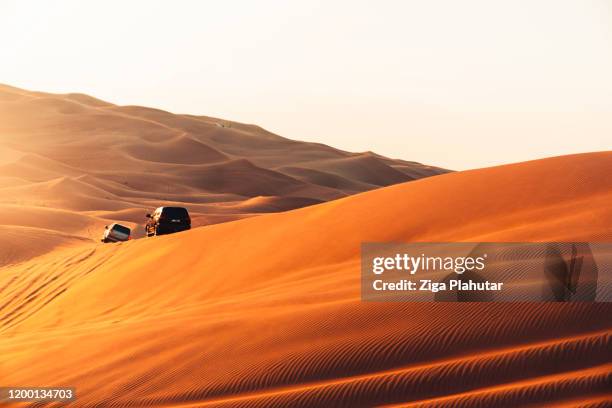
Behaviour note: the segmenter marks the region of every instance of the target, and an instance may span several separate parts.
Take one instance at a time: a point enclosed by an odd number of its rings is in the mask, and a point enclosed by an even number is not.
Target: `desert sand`
[[[135,237],[142,237],[146,213],[161,205],[176,205],[189,207],[195,227],[239,219],[262,213],[283,211],[315,204],[384,186],[447,172],[443,169],[400,160],[392,160],[370,152],[350,153],[320,144],[293,141],[273,134],[257,126],[200,116],[178,115],[156,109],[134,106],[119,106],[80,94],[53,94],[28,91],[0,84],[0,205],[4,211],[10,206],[11,216],[0,222],[3,229],[18,227],[42,228],[46,231],[31,231],[27,250],[5,237],[8,255],[0,255],[0,265],[42,254],[54,248],[69,246],[74,242],[99,239],[105,225],[117,220],[135,229]]]
[[[77,95],[53,104],[80,119],[58,126],[58,140],[70,140],[64,149],[19,135],[2,159],[3,205],[17,207],[13,223],[1,226],[9,248],[44,248],[33,253],[15,250],[0,269],[0,381],[3,385],[75,386],[78,406],[123,407],[199,407],[466,406],[607,406],[611,401],[612,305],[605,303],[392,303],[363,303],[360,298],[360,243],[366,241],[611,241],[612,233],[612,165],[612,152],[589,153],[439,175],[384,187],[384,176],[359,170],[365,162],[391,168],[389,185],[414,167],[413,179],[429,168],[409,162],[396,163],[371,153],[332,159],[333,152],[319,145],[295,144],[294,159],[254,145],[280,143],[275,136],[245,125],[212,126],[203,154],[217,162],[207,165],[184,163],[198,158],[178,156],[175,163],[155,163],[157,143],[186,143],[180,133],[198,130],[210,119],[198,117],[177,118],[166,113],[139,108],[120,108]],[[170,194],[178,203],[191,197],[204,226],[180,234],[106,245],[89,240],[86,232],[114,218],[136,223],[138,212],[158,199],[156,194]],[[100,170],[97,160],[82,160],[69,152],[95,141],[70,139],[63,129],[84,126],[91,106],[110,112],[99,126],[149,127],[141,140],[148,148],[145,161],[125,152],[125,169]],[[176,192],[164,193],[140,178],[147,171],[181,182]],[[94,137],[96,143],[110,143],[100,154],[104,159],[123,151],[111,142]],[[46,104],[28,97],[3,97],[30,107]],[[108,131],[119,141],[137,143],[128,136]],[[232,142],[224,140],[226,129],[234,129]],[[164,138],[180,126],[175,141]],[[250,159],[234,158],[249,151]],[[11,134],[3,123],[2,134]]]

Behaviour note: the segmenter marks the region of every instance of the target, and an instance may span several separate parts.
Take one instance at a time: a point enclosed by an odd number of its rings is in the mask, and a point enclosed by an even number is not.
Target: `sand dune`
[[[0,210],[5,216],[0,225],[1,236],[0,241],[0,266],[26,261],[59,248],[78,246],[98,241],[101,237],[104,226],[116,221],[122,221],[126,225],[133,228],[137,237],[144,235],[139,227],[140,220],[128,217],[114,217],[114,213],[87,213],[36,206],[25,206],[14,204],[0,204]]]
[[[301,167],[286,166],[279,169],[283,172],[301,180],[316,184],[323,185],[327,187],[341,189],[345,191],[363,192],[375,188],[375,185],[348,179],[337,174],[327,172],[318,170]]]
[[[138,143],[123,146],[123,150],[133,157],[143,160],[154,161],[165,163],[194,164],[198,164],[203,162],[210,163],[218,162],[228,160],[227,156],[212,148],[187,136],[182,135],[176,138],[164,142],[150,143]]]
[[[181,205],[189,208],[197,225],[240,219],[266,212],[284,210],[337,198],[410,179],[392,168],[407,166],[415,169],[423,178],[447,171],[427,166],[377,156],[378,166],[384,166],[386,173],[377,175],[377,184],[362,183],[358,180],[371,169],[354,166],[354,178],[348,169],[338,176],[332,172],[320,171],[317,162],[326,163],[330,160],[352,160],[355,155],[325,145],[293,141],[271,133],[257,126],[202,116],[179,115],[152,108],[133,106],[119,106],[82,94],[54,94],[28,91],[0,84],[0,203],[74,211],[86,214],[129,214],[129,222],[144,224],[144,213],[161,205]],[[300,176],[282,168],[303,163],[309,163],[303,171],[318,172],[316,177]],[[255,205],[256,200],[267,200],[268,205]],[[227,205],[204,205],[221,202]]]
[[[76,386],[79,406],[238,407],[421,406],[607,406],[612,402],[611,349],[612,308],[607,304],[364,303],[360,301],[359,250],[363,241],[611,241],[612,237],[612,182],[601,175],[612,174],[612,152],[568,156],[458,173],[408,161],[390,159],[371,152],[351,153],[320,144],[292,141],[253,125],[202,116],[179,115],[152,108],[114,105],[83,94],[53,95],[0,85],[0,211],[5,214],[0,225],[0,385]],[[118,220],[141,236],[145,212],[161,204],[188,206],[196,228],[186,233],[110,245],[97,242],[105,224]]]
[[[294,197],[266,196],[260,196],[238,203],[236,206],[253,213],[276,212],[286,211],[321,203],[322,201],[310,198]]]
[[[366,183],[377,186],[383,186],[408,181],[412,178],[388,165],[374,155],[366,153],[345,158],[326,160],[310,164],[302,162],[301,166],[307,167],[312,166],[316,169],[327,171],[342,177],[354,179],[362,183]]]
[[[541,304],[415,303],[365,303],[360,300],[359,247],[363,241],[609,241],[612,237],[612,181],[602,175],[612,173],[612,151],[562,157],[443,175],[391,186],[308,207],[199,228],[184,233],[115,245],[87,244],[48,253],[32,261],[0,269],[0,355],[7,356],[0,366],[4,382],[12,384],[76,386],[79,406],[236,407],[423,406],[604,406],[612,401],[611,349],[612,307],[608,303]],[[253,198],[219,206],[256,207],[270,198]]]
[[[31,259],[59,248],[65,248],[84,244],[89,240],[84,237],[65,233],[49,229],[8,225],[0,225],[0,246],[2,249],[0,253],[0,267],[17,264]]]

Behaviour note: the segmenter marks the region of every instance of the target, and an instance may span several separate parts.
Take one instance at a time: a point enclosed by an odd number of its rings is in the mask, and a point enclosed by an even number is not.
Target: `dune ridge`
[[[610,303],[494,303],[369,303],[360,301],[359,247],[363,241],[610,241],[612,237],[612,181],[600,175],[612,173],[612,151],[560,157],[444,175],[398,184],[303,208],[202,227],[184,233],[110,246],[88,244],[53,252],[36,259],[0,269],[0,355],[11,356],[0,365],[4,382],[16,384],[77,386],[79,398],[75,406],[136,407],[220,407],[437,406],[604,406],[612,401],[611,347],[612,309]]]

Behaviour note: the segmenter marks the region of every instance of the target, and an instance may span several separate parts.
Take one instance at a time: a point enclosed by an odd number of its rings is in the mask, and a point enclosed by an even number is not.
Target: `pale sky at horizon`
[[[424,1],[269,1],[116,1],[56,1],[0,0],[0,83],[47,92],[82,92],[120,105],[137,104],[182,113],[205,115],[256,124],[288,138],[319,142],[350,151],[373,151],[384,155],[454,169],[466,169],[564,154],[612,149],[612,0]]]

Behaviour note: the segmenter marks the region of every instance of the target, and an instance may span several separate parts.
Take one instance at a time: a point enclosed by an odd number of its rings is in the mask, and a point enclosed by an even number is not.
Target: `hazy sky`
[[[352,151],[372,150],[386,155],[456,169],[470,168],[569,153],[612,149],[612,0],[412,1],[314,1],[263,1],[257,0],[229,1],[54,1],[0,0],[0,83],[49,92],[83,92],[119,104],[140,104],[182,113],[194,113],[257,124],[289,138],[321,142]]]

